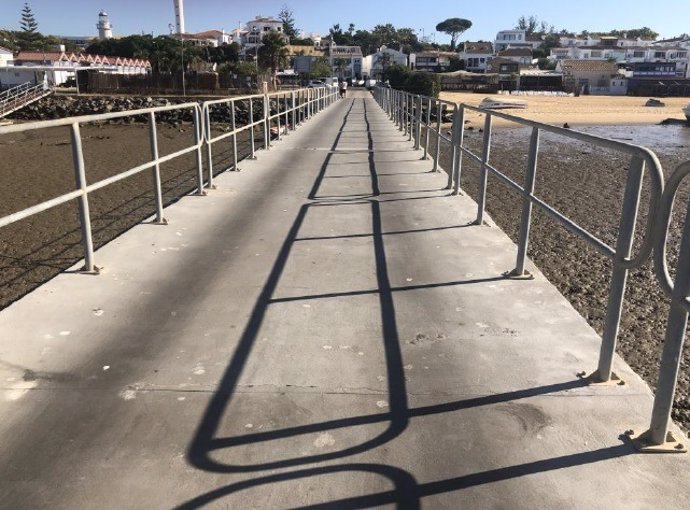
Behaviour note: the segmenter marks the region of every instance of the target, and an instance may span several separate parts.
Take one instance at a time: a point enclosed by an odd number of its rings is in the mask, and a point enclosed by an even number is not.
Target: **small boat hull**
[[[528,107],[526,101],[512,100],[486,98],[480,103],[479,107],[485,109],[525,109]]]

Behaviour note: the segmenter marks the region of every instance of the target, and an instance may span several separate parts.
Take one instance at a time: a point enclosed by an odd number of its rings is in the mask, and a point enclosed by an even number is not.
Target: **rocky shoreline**
[[[63,96],[53,95],[42,99],[8,115],[8,119],[18,121],[36,121],[58,119],[68,117],[111,113],[174,105],[195,102],[200,103],[208,98],[197,98],[126,96]],[[174,124],[182,122],[192,122],[194,118],[193,109],[180,109],[161,112],[156,114],[159,122]],[[249,119],[249,109],[248,100],[236,101],[236,123],[241,125],[247,123]],[[228,107],[216,107],[211,109],[211,121],[216,122],[223,122],[227,123],[231,121],[231,113]],[[107,121],[113,124],[144,123],[148,121],[146,116],[133,116]],[[253,101],[253,112],[255,119],[263,118],[263,104],[259,101]],[[276,111],[276,102],[272,101],[271,107],[272,113]]]

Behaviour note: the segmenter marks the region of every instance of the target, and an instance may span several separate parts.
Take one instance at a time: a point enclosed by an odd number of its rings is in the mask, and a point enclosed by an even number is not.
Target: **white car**
[[[319,80],[311,80],[308,85],[308,88],[327,88],[327,85],[323,82]]]

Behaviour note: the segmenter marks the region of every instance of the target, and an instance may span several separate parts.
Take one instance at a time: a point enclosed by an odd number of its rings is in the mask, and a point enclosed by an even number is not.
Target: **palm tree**
[[[273,83],[275,88],[275,77],[280,66],[286,62],[288,55],[287,43],[281,33],[270,31],[262,38],[262,45],[258,51],[258,58],[262,65],[270,69]]]

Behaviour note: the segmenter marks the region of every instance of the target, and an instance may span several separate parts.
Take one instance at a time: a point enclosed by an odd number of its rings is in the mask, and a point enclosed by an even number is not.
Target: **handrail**
[[[685,215],[684,226],[677,263],[675,281],[672,282],[667,265],[666,248],[675,198],[680,185],[690,173],[690,160],[678,166],[667,182],[660,204],[655,233],[655,272],[663,292],[670,298],[671,304],[668,317],[651,420],[649,429],[632,440],[640,450],[653,451],[685,451],[684,445],[669,430],[676,387],[681,362],[690,306],[690,201]]]
[[[163,214],[163,207],[160,165],[189,153],[196,152],[196,195],[206,195],[205,188],[213,188],[213,175],[211,145],[217,141],[233,135],[234,169],[237,169],[237,133],[251,129],[251,157],[255,157],[254,126],[264,125],[264,145],[267,150],[270,146],[270,136],[271,122],[276,119],[280,127],[280,116],[292,113],[294,130],[298,119],[304,121],[334,102],[336,98],[336,91],[314,92],[308,89],[300,89],[295,91],[245,96],[208,101],[201,103],[194,102],[109,113],[77,116],[59,119],[0,126],[0,135],[65,126],[70,126],[73,162],[75,173],[75,189],[69,192],[0,218],[0,228],[76,199],[78,203],[84,258],[83,272],[98,273],[94,258],[88,195],[92,192],[147,170],[151,170],[156,208],[155,224],[167,224]],[[149,161],[94,183],[87,183],[80,125],[137,116],[147,116],[151,157]],[[157,114],[175,110],[192,111],[194,127],[194,143],[166,156],[159,156],[157,133]],[[210,106],[226,103],[232,108],[231,131],[215,138],[211,137],[210,122]],[[237,101],[248,101],[251,123],[237,128],[234,108]],[[258,100],[263,102],[263,119],[254,122],[253,107]],[[205,145],[207,149],[208,167],[208,177],[204,181],[202,149]],[[280,110],[280,100],[286,101],[287,96],[292,100],[288,109]],[[278,98],[277,114],[270,114],[271,101]]]
[[[507,275],[517,278],[529,277],[524,267],[529,240],[533,205],[538,206],[550,217],[613,261],[613,273],[597,370],[587,378],[593,382],[605,382],[619,379],[611,372],[621,316],[628,271],[642,265],[649,259],[656,244],[661,257],[656,257],[657,271],[665,291],[670,294],[672,290],[663,252],[665,243],[656,234],[668,224],[671,198],[680,182],[690,171],[690,165],[680,168],[669,183],[670,188],[664,194],[664,177],[661,165],[656,155],[645,147],[546,124],[504,113],[460,103],[453,103],[451,138],[441,137],[441,107],[449,102],[389,88],[377,87],[374,92],[375,99],[410,139],[415,141],[415,148],[421,149],[422,133],[425,132],[424,157],[428,155],[429,135],[435,128],[436,138],[436,150],[430,154],[434,159],[434,170],[439,169],[441,139],[449,141],[451,166],[448,170],[448,189],[453,189],[453,194],[459,194],[462,172],[462,155],[467,156],[480,164],[480,175],[476,225],[483,225],[489,172],[495,175],[499,181],[522,194],[523,198],[516,265]],[[589,144],[627,154],[630,159],[615,249],[534,194],[541,131],[547,132]],[[526,170],[523,185],[515,181],[490,163],[492,122],[494,116],[532,129]],[[484,114],[482,153],[477,155],[464,144],[464,120],[467,110]],[[633,256],[632,249],[641,197],[642,183],[645,172],[650,176],[649,208],[641,245],[637,254]],[[686,314],[690,307],[690,301],[684,295],[681,306]],[[433,107],[436,107],[436,126],[432,125],[430,118]],[[690,267],[690,252],[686,263]]]
[[[4,116],[20,108],[25,105],[50,93],[52,91],[43,83],[35,85],[29,82],[23,84],[7,90],[0,93],[0,117]]]

